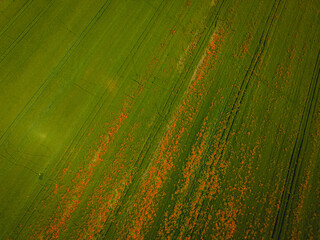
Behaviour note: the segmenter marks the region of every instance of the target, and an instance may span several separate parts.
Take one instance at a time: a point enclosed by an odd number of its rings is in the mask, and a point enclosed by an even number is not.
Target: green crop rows
[[[248,239],[320,239],[320,95],[320,1],[276,0],[175,0],[117,0],[69,0],[65,1],[45,0],[0,0],[0,239]]]

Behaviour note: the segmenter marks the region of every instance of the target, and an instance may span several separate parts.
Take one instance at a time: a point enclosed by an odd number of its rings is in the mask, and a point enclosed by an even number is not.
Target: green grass
[[[185,1],[97,1],[2,0],[0,4],[0,149],[0,239],[143,239],[316,239],[320,237],[319,220],[320,180],[319,176],[320,104],[319,99],[320,27],[319,1],[255,1],[251,0]]]

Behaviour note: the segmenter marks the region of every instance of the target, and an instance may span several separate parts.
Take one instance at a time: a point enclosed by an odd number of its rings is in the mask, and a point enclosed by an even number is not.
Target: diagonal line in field
[[[0,146],[3,144],[10,135],[9,131],[17,125],[29,110],[42,94],[49,84],[55,74],[63,67],[70,57],[74,51],[83,39],[89,32],[96,23],[101,17],[109,5],[110,1],[108,0],[102,5],[102,6],[96,14],[91,20],[88,24],[79,35],[77,39],[75,40],[71,46],[53,69],[49,75],[25,105],[20,112],[1,136],[0,139]]]
[[[277,214],[274,226],[272,233],[272,237],[278,239],[280,238],[283,231],[283,227],[286,217],[287,209],[290,201],[294,195],[294,191],[293,188],[298,177],[300,177],[295,173],[300,170],[301,161],[300,157],[302,148],[303,148],[305,139],[308,132],[307,129],[312,123],[312,117],[314,114],[316,107],[316,103],[319,96],[319,92],[320,86],[319,87],[320,65],[320,50],[318,54],[315,67],[313,73],[312,81],[311,81],[302,117],[301,119],[298,133],[291,156],[288,168],[287,176],[286,176],[284,188],[282,192],[280,203],[280,207]]]

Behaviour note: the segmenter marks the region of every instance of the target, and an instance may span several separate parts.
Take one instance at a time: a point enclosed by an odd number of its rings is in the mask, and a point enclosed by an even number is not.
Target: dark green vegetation
[[[320,239],[320,102],[319,98],[320,44],[320,1],[278,0],[195,0],[93,1],[75,0],[0,0],[0,239],[245,239]]]

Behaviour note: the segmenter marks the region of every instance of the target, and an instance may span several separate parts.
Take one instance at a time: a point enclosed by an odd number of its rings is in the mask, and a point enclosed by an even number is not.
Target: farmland
[[[117,0],[69,0],[65,1],[45,0],[0,0],[0,239],[254,239],[320,239],[320,7],[320,0],[299,1],[295,0],[175,0]]]

